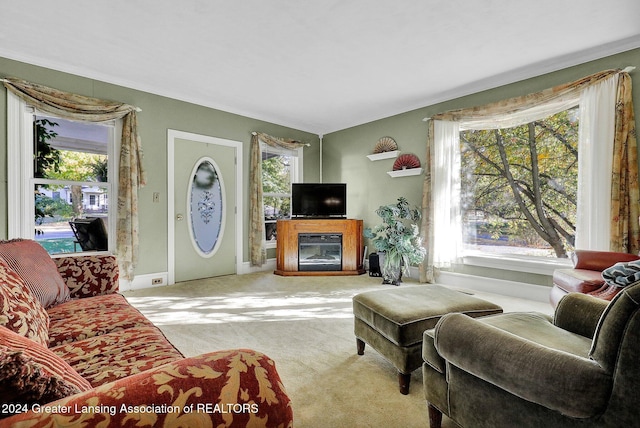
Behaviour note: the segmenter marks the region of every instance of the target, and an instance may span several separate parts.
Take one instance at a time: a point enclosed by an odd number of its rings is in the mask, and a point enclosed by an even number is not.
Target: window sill
[[[524,272],[551,276],[556,269],[571,268],[572,266],[570,259],[549,259],[538,257],[531,257],[501,254],[500,256],[491,255],[477,252],[479,253],[468,253],[463,256],[463,264],[472,266],[476,266],[497,269]]]
[[[75,251],[77,252],[62,253],[50,254],[51,259],[71,257],[94,256],[110,256],[116,254],[112,251]]]

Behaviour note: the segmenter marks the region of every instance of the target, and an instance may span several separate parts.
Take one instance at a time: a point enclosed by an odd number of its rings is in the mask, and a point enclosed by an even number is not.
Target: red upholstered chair
[[[570,292],[577,292],[585,294],[589,294],[605,300],[610,300],[623,288],[607,285],[602,277],[602,271],[618,262],[627,262],[640,259],[640,256],[627,253],[600,251],[584,250],[576,250],[572,257],[574,267],[567,269],[558,269],[553,272],[553,286],[550,295],[550,302],[554,308],[561,298],[566,294]]]

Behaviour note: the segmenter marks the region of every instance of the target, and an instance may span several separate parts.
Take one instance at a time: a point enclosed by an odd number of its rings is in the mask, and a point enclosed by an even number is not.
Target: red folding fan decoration
[[[393,170],[395,171],[405,169],[411,169],[420,167],[420,160],[416,155],[412,154],[404,154],[399,156],[396,160],[393,165]]]

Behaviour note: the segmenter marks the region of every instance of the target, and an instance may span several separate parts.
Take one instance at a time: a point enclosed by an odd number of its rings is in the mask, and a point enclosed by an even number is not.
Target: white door
[[[171,249],[169,259],[169,283],[178,282],[237,273],[238,254],[241,250],[240,237],[240,223],[237,218],[238,201],[241,197],[240,183],[241,177],[236,159],[241,159],[241,143],[212,137],[169,130],[168,138],[169,174],[170,191],[169,200],[169,245]]]

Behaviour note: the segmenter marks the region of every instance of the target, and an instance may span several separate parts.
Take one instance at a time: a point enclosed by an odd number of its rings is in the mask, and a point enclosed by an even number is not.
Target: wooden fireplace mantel
[[[365,272],[363,265],[363,221],[355,219],[290,219],[290,220],[277,220],[277,235],[276,266],[275,274],[286,276],[299,275],[315,276],[326,275],[359,275]],[[342,234],[342,271],[298,271],[298,234]]]

